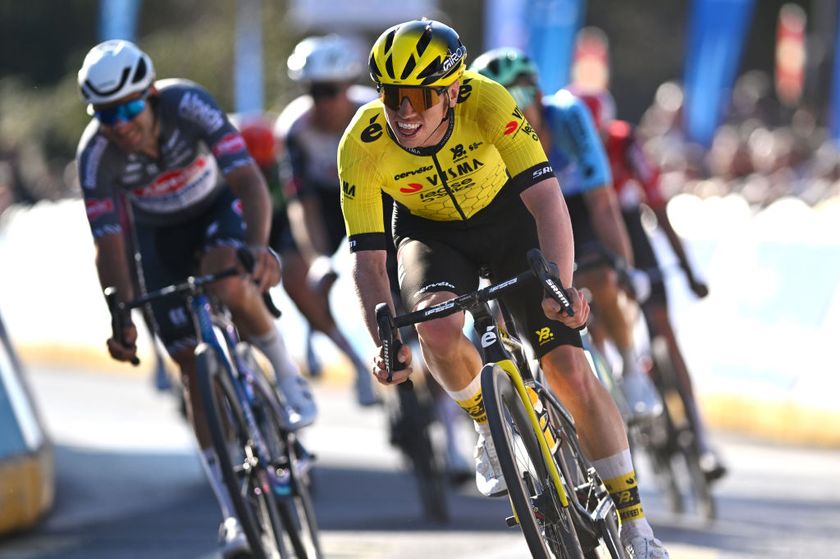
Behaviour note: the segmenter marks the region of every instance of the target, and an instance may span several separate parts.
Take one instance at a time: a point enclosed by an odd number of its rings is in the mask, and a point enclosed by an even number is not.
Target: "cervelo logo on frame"
[[[484,348],[490,347],[492,345],[497,341],[497,337],[493,330],[493,326],[488,326],[486,332],[482,334],[480,341],[481,341],[481,346]]]

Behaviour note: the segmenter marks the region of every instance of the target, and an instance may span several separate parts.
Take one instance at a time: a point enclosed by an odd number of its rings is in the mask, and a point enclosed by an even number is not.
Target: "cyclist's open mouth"
[[[422,127],[422,124],[418,122],[404,122],[398,120],[396,124],[397,124],[397,128],[396,132],[401,136],[406,138],[410,138],[415,136]]]

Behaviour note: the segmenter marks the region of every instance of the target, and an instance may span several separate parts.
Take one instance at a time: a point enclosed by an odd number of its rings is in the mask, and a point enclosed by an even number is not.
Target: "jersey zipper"
[[[441,179],[441,184],[451,199],[455,208],[458,212],[462,220],[466,221],[467,217],[458,203],[453,192],[447,182],[445,173],[442,169],[436,154],[432,154],[432,158],[438,173],[438,175]]]

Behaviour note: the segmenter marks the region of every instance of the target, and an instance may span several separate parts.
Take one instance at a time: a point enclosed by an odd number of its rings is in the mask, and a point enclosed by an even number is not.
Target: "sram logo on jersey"
[[[110,198],[103,198],[99,199],[89,199],[85,200],[85,207],[87,216],[89,221],[94,221],[107,213],[111,213],[114,209],[113,200]]]
[[[200,125],[208,132],[214,132],[223,126],[225,121],[221,111],[204,100],[197,93],[191,92],[187,92],[182,98],[180,102],[178,111],[179,115]]]
[[[547,175],[553,172],[552,166],[548,165],[539,168],[533,171],[532,176],[535,179],[541,176]]]
[[[247,149],[247,146],[242,136],[237,132],[232,132],[223,137],[212,146],[212,152],[216,157],[220,157],[231,154],[239,153]]]

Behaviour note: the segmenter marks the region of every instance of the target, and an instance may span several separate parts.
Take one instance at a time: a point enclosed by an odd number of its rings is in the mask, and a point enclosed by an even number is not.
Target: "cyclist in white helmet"
[[[281,166],[281,183],[286,201],[290,235],[277,230],[272,231],[273,247],[285,258],[284,286],[313,329],[323,332],[351,360],[356,373],[355,388],[358,404],[367,406],[379,403],[367,368],[338,327],[329,307],[328,295],[337,275],[331,264],[331,257],[344,239],[344,224],[339,204],[339,188],[336,161],[337,148],[341,134],[359,106],[377,96],[373,89],[352,84],[365,70],[364,51],[351,39],[335,35],[309,37],[300,42],[288,58],[287,66],[288,76],[305,87],[307,91],[287,105],[275,122],[275,134],[285,153]],[[321,367],[309,346],[310,372],[317,375]],[[275,225],[282,224],[282,220],[275,219]]]
[[[260,296],[281,279],[277,256],[268,246],[271,204],[265,181],[246,148],[245,141],[207,91],[191,81],[173,79],[156,81],[151,58],[131,42],[116,40],[98,44],[86,55],[77,80],[92,119],[82,135],[77,154],[78,171],[87,213],[96,247],[96,263],[101,286],[116,286],[122,301],[139,297],[129,263],[128,243],[135,243],[142,259],[142,276],[148,291],[180,281],[195,272],[195,261],[201,273],[212,273],[237,265],[236,248],[248,245],[256,258],[251,280],[239,275],[214,284],[213,291],[230,310],[242,335],[264,353],[275,370],[278,387],[301,416],[300,425],[312,423],[317,411],[308,384],[289,357],[282,338]],[[173,299],[152,304],[157,333],[182,372],[193,426],[200,446],[202,462],[223,514],[220,536],[224,558],[248,556],[247,542],[225,489],[199,397],[193,398],[188,388],[195,385],[195,329],[183,304]],[[137,331],[130,320],[119,336],[106,341],[112,358],[126,362],[135,356]],[[132,218],[126,219],[120,208],[126,207]]]

